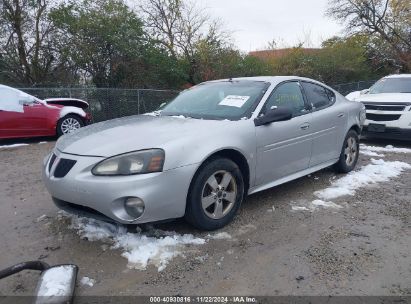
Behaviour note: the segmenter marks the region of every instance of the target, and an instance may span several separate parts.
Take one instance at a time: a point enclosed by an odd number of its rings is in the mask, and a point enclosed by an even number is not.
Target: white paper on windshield
[[[218,104],[221,105],[235,107],[241,108],[245,103],[249,100],[250,96],[229,95],[228,95]]]

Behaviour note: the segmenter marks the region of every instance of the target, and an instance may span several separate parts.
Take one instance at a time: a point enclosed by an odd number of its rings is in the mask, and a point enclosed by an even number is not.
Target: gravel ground
[[[0,269],[22,261],[40,259],[50,264],[75,263],[80,267],[79,279],[86,276],[95,280],[94,286],[78,284],[77,295],[193,295],[411,295],[411,262],[410,258],[411,230],[411,207],[410,200],[411,170],[403,172],[399,177],[378,185],[359,189],[355,196],[345,196],[332,201],[344,207],[340,209],[321,208],[313,212],[291,210],[291,204],[303,205],[315,199],[313,192],[328,187],[335,174],[331,168],[251,196],[247,198],[234,222],[220,231],[228,233],[232,238],[209,240],[204,246],[190,245],[185,249],[184,254],[171,260],[166,269],[160,272],[151,264],[144,270],[130,269],[120,249],[113,250],[101,241],[93,242],[80,238],[76,231],[69,228],[70,220],[58,216],[58,212],[41,181],[41,168],[42,160],[54,146],[53,140],[39,145],[31,140],[30,145],[7,149],[0,149],[0,194]],[[0,295],[32,295],[38,276],[36,272],[25,272],[0,281]],[[197,237],[208,238],[207,233],[197,231],[182,221],[178,220],[167,224],[155,225],[158,229],[192,234]],[[385,160],[396,160],[411,163],[411,154],[385,154]],[[361,155],[358,168],[371,162],[369,156]],[[374,141],[366,144],[384,146],[388,142]]]

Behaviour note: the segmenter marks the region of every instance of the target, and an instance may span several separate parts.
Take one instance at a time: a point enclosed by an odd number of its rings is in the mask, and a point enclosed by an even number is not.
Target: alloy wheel
[[[202,192],[202,196],[201,200],[202,206],[204,212],[209,218],[216,219],[220,219],[227,215],[233,207],[235,203],[237,195],[237,184],[235,179],[231,173],[225,170],[221,170],[216,172],[209,177],[205,183]]]
[[[61,130],[63,134],[67,134],[71,133],[76,130],[82,127],[79,121],[74,118],[69,117],[69,118],[64,119],[62,123],[61,124]]]
[[[346,164],[348,166],[352,166],[356,159],[358,152],[358,145],[356,140],[354,137],[350,137],[347,139],[346,146],[344,152]]]

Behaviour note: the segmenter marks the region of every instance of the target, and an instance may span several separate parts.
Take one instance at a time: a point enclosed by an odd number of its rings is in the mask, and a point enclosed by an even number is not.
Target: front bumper
[[[407,104],[396,105],[396,104],[391,105],[387,104],[369,103],[365,103],[366,108],[366,116],[367,118],[364,123],[362,134],[368,137],[385,138],[407,140],[411,140],[411,105]],[[396,110],[396,106],[400,108],[400,110]]]
[[[124,224],[138,224],[176,218],[184,216],[189,185],[198,165],[190,165],[162,172],[128,176],[117,176],[109,177],[91,175],[91,169],[104,158],[98,157],[88,157],[62,153],[55,149],[56,160],[49,170],[50,157],[43,165],[43,180],[56,205],[60,208],[70,212],[102,219],[111,220]],[[124,207],[124,201],[130,197],[137,197],[143,200],[145,204],[144,213],[137,219],[132,218],[126,211]],[[55,178],[54,173],[58,160],[63,158],[77,161],[63,178]]]
[[[411,129],[390,128],[385,128],[384,132],[377,132],[372,129],[370,130],[366,125],[363,129],[361,134],[366,137],[373,138],[393,139],[404,140],[411,140]]]

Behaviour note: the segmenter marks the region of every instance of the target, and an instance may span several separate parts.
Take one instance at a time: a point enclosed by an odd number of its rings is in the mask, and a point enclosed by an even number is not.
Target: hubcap
[[[72,132],[80,128],[81,126],[79,121],[73,118],[67,118],[62,122],[61,127],[61,129],[64,135]]]
[[[235,180],[231,173],[224,170],[216,172],[209,177],[206,182],[203,188],[202,193],[202,197],[201,201],[203,210],[208,217],[214,219],[220,219],[227,215],[234,206],[237,195],[237,185]]]
[[[347,166],[351,166],[354,162],[357,156],[358,150],[358,146],[355,138],[351,137],[347,139],[346,146],[344,151],[345,159]]]

